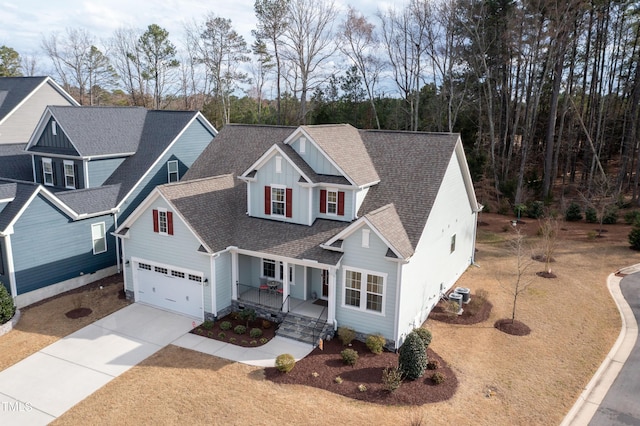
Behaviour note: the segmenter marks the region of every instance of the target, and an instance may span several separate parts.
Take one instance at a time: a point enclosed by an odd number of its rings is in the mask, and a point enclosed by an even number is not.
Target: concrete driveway
[[[132,304],[67,336],[1,372],[0,377],[0,425],[46,425],[107,383],[186,333],[193,328],[193,319],[140,304]]]

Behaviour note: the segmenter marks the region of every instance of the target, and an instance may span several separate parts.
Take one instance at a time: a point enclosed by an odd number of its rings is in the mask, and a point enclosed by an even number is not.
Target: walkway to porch
[[[260,305],[272,309],[276,311],[280,311],[283,303],[283,295],[279,293],[247,286],[240,285],[238,289],[238,300]],[[289,312],[307,317],[316,318],[327,319],[327,309],[326,305],[316,304],[314,300],[305,300],[289,297]]]

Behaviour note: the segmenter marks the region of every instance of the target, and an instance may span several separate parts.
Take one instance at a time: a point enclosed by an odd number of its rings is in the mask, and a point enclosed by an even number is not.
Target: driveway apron
[[[65,337],[14,365],[0,372],[0,424],[11,425],[46,425],[107,383],[186,333],[193,328],[194,319],[136,303],[122,309]]]
[[[640,338],[638,338],[629,356],[589,424],[593,426],[630,425],[640,425]],[[640,272],[627,276],[621,281],[620,286],[623,295],[633,312],[636,322],[640,324]]]

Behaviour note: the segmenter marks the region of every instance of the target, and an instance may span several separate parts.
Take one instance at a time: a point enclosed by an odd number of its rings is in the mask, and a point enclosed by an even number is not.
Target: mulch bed
[[[89,315],[93,312],[90,308],[77,308],[72,310],[65,313],[65,317],[72,319],[76,319],[88,316]]]
[[[463,313],[460,315],[452,314],[446,310],[446,306],[445,302],[441,301],[435,306],[429,315],[428,319],[430,319],[450,324],[470,325],[479,323],[487,320],[491,314],[492,305],[489,301],[485,300],[477,310],[477,311],[469,306],[473,303],[479,303],[478,301],[474,301],[474,297],[473,295],[470,304],[463,304]]]
[[[351,348],[358,352],[359,358],[354,367],[343,364],[340,352],[345,349],[339,339],[324,342],[323,350],[316,348],[305,358],[297,362],[293,370],[288,373],[283,373],[273,367],[265,369],[265,378],[276,383],[304,385],[326,390],[353,399],[384,405],[420,405],[447,400],[455,394],[458,384],[457,377],[444,360],[430,349],[426,349],[429,361],[438,360],[440,367],[436,370],[426,370],[424,376],[414,381],[404,381],[398,390],[390,393],[382,387],[382,373],[384,368],[398,366],[398,355],[393,352],[384,352],[378,355],[372,354],[363,342],[353,341]],[[445,377],[445,381],[437,386],[430,378],[434,372],[439,372]],[[344,381],[339,384],[334,381],[339,375]],[[362,391],[358,389],[359,384],[366,386],[366,390]]]
[[[520,336],[524,336],[530,334],[531,330],[527,325],[517,320],[505,319],[501,319],[496,321],[494,325],[495,328],[503,332],[511,335]]]
[[[242,325],[246,327],[247,322],[238,318],[236,313],[230,313],[214,322],[211,329],[204,328],[202,324],[190,331],[190,333],[243,347],[258,347],[264,345],[274,337],[277,328],[277,324],[271,321],[259,318],[249,322],[249,326],[244,334],[239,335],[234,332],[234,328],[238,325]],[[255,338],[251,337],[249,333],[254,328],[258,328],[262,330],[262,336]],[[229,321],[233,326],[228,330],[223,330],[220,328],[221,322]]]

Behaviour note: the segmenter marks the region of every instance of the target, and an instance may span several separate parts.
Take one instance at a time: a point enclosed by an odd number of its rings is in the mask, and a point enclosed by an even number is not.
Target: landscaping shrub
[[[427,329],[422,327],[418,327],[413,330],[413,332],[417,334],[418,336],[423,341],[425,349],[428,347],[432,340],[432,333]]]
[[[294,357],[290,354],[281,354],[276,357],[275,362],[275,366],[280,372],[287,373],[291,371],[294,367],[296,362]]]
[[[628,212],[624,214],[624,220],[627,225],[634,225],[640,218],[640,211],[638,210],[634,210]]]
[[[223,332],[219,332],[218,334],[218,338],[223,339],[227,338],[226,337],[226,334]]]
[[[430,370],[434,370],[438,369],[440,365],[438,360],[432,360],[427,362],[427,369]]]
[[[543,217],[544,215],[544,203],[541,201],[533,201],[527,205],[526,213],[529,218],[537,219]]]
[[[234,332],[239,335],[241,335],[245,333],[247,328],[243,325],[236,325],[238,326],[234,327]]]
[[[383,370],[382,379],[382,384],[385,390],[389,392],[393,392],[398,389],[401,385],[402,381],[402,373],[398,367],[388,367]]]
[[[262,344],[266,344],[268,341],[268,339],[264,337],[263,337],[259,339],[260,343]]]
[[[254,321],[257,317],[255,310],[251,309],[245,309],[238,312],[238,318],[241,320],[246,322],[246,326],[248,329],[250,322]]]
[[[445,378],[443,374],[439,372],[435,372],[431,377],[431,379],[437,386],[445,381]]]
[[[582,220],[582,216],[581,209],[578,203],[572,202],[567,209],[565,213],[565,220],[569,222]]]
[[[342,343],[346,346],[350,344],[355,338],[356,334],[354,330],[348,327],[339,327],[337,331],[338,336]]]
[[[617,223],[618,217],[618,211],[616,207],[611,207],[605,211],[602,221],[603,224],[613,224]]]
[[[585,210],[585,218],[587,223],[598,223],[598,219],[596,210],[590,207]]]
[[[220,329],[225,330],[230,330],[232,326],[232,323],[229,321],[224,321],[220,323]]]
[[[267,329],[271,328],[272,324],[270,321],[266,320],[262,320],[262,327],[263,329]]]
[[[369,335],[366,340],[366,346],[372,353],[376,354],[380,354],[383,352],[384,346],[386,343],[386,339],[380,333],[375,335]]]
[[[260,337],[263,335],[263,331],[259,328],[252,328],[249,333],[250,337],[255,339]]]
[[[358,358],[358,354],[356,350],[349,348],[342,351],[341,352],[341,356],[343,361],[346,365],[355,366],[357,362]]]
[[[339,384],[343,383],[343,379],[339,376],[338,376],[334,379],[335,383]]]
[[[428,361],[425,348],[424,343],[420,336],[414,332],[410,332],[399,349],[399,367],[404,377],[410,380],[414,380],[423,376]]]
[[[4,324],[13,318],[16,310],[12,297],[2,283],[0,283],[0,324]]]
[[[628,239],[630,246],[633,250],[640,250],[640,222],[636,222],[628,235]]]
[[[202,327],[207,330],[212,330],[214,325],[214,322],[209,320],[207,320],[202,323]]]
[[[368,390],[367,389],[366,385],[362,384],[359,384],[361,385],[357,385],[359,386],[357,387],[360,392],[364,392]]]

